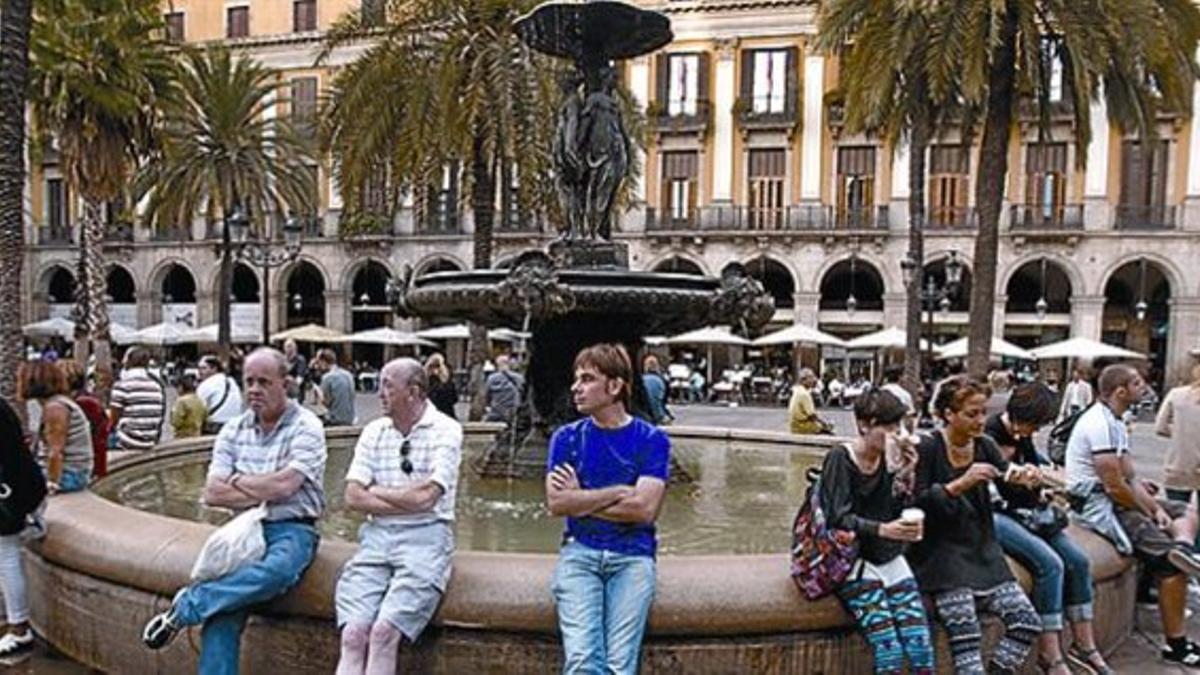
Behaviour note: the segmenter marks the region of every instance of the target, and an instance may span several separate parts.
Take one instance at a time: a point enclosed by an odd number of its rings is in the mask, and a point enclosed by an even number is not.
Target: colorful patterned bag
[[[809,600],[816,600],[830,594],[845,581],[858,557],[858,542],[854,532],[830,527],[820,503],[819,478],[811,484],[804,501],[795,518],[792,531],[791,574],[797,586]]]

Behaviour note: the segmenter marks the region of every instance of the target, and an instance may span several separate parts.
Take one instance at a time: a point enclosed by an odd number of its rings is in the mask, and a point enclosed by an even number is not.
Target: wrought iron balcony
[[[156,227],[151,230],[151,240],[157,242],[181,242],[192,241],[191,233],[189,227],[171,226],[169,227]]]
[[[737,106],[738,114],[738,122],[743,130],[789,130],[795,128],[799,122],[798,106],[798,91],[790,90],[785,94],[784,110],[771,112],[755,112],[753,99],[745,100],[739,99]]]
[[[926,216],[928,229],[933,230],[955,230],[976,229],[978,224],[977,211],[975,207],[963,206],[937,206],[928,208]]]
[[[707,132],[711,124],[712,114],[712,106],[709,100],[697,100],[694,112],[688,113],[671,113],[668,108],[659,103],[655,105],[653,110],[648,111],[648,121],[653,131],[661,134],[668,133],[684,134],[688,133],[703,134]]]
[[[1009,209],[1009,227],[1012,232],[1025,232],[1079,230],[1084,230],[1084,206],[1080,204],[1058,204],[1036,205],[1014,204]]]
[[[67,225],[41,227],[37,229],[37,241],[39,245],[47,246],[68,245],[75,243],[71,226]]]
[[[738,205],[713,205],[697,208],[681,214],[666,213],[654,208],[647,208],[645,226],[648,233],[743,233],[748,234],[771,233],[828,233],[837,231],[887,229],[888,225],[888,214],[886,206],[853,210],[836,214],[831,206],[815,204],[772,207],[757,207]]]
[[[1116,208],[1115,228],[1119,230],[1167,230],[1176,228],[1176,207],[1167,205],[1138,205],[1120,204]]]

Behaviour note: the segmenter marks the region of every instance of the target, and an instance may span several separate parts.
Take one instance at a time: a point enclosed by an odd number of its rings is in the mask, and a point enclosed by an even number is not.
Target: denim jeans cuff
[[[1065,607],[1067,619],[1073,623],[1078,622],[1092,621],[1094,617],[1093,603],[1089,602],[1077,605],[1069,605]]]
[[[1060,631],[1064,628],[1063,614],[1059,611],[1058,613],[1040,614],[1043,632],[1051,632]]]
[[[170,617],[173,623],[179,626],[189,626],[196,625],[200,623],[194,612],[194,609],[189,601],[189,594],[190,586],[177,592],[170,608]]]

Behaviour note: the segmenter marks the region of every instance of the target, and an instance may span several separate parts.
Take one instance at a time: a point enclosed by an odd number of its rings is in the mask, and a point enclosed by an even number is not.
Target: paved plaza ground
[[[1157,656],[1162,641],[1157,611],[1154,606],[1138,606],[1135,631],[1109,658],[1110,663],[1119,673],[1137,673],[1141,675],[1154,675],[1198,672],[1163,663]],[[786,430],[786,410],[782,408],[738,407],[699,405],[673,406],[678,425],[727,427],[766,430]],[[1142,422],[1134,429],[1133,444],[1138,470],[1142,475],[1157,479],[1161,477],[1162,458],[1165,452],[1165,443],[1153,435],[1150,422]],[[66,661],[40,646],[33,657],[19,664],[5,668],[0,662],[0,671],[23,674],[54,675],[76,675],[91,671]],[[823,409],[821,413],[833,422],[839,434],[851,434],[854,430],[850,411],[839,409]],[[380,407],[377,395],[360,394],[356,403],[360,420],[370,420],[379,414]],[[1200,638],[1200,592],[1195,589],[1188,600],[1193,612],[1188,623],[1193,640]]]

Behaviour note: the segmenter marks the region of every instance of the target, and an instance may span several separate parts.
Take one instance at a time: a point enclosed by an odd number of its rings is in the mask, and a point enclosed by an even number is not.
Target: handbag
[[[793,523],[791,555],[791,575],[794,582],[809,600],[816,600],[832,593],[844,582],[857,560],[859,544],[855,532],[830,527],[820,503],[819,477],[810,487]]]
[[[1065,529],[1069,522],[1068,514],[1059,507],[1053,504],[1043,504],[1035,508],[1019,508],[1011,509],[1009,513],[1011,517],[1032,533],[1042,538],[1050,538]]]

